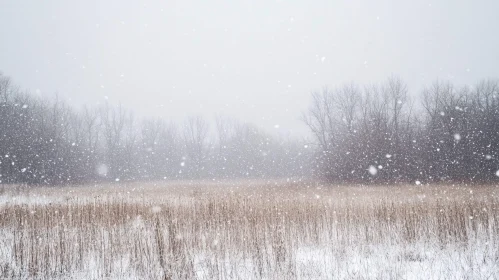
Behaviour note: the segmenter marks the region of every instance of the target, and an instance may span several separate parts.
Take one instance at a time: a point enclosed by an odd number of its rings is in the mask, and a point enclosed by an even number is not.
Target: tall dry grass
[[[183,183],[158,183],[30,189],[4,187],[0,204],[0,278],[13,279],[499,279],[499,200],[494,186],[427,186],[423,187],[405,186],[326,186],[308,183],[264,182],[211,183],[196,182],[191,184]]]

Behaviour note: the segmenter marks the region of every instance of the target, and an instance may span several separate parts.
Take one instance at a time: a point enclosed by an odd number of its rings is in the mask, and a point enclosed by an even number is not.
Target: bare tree
[[[107,103],[100,109],[101,116],[100,116],[102,123],[106,146],[106,161],[109,171],[110,177],[119,177],[123,168],[123,163],[120,159],[120,151],[123,144],[122,142],[123,132],[126,120],[126,112],[120,104],[115,108],[109,107],[111,106]]]
[[[203,166],[206,155],[207,147],[207,138],[209,130],[209,125],[203,118],[199,116],[194,117],[190,117],[185,121],[183,129],[183,139],[185,144],[186,158],[190,162],[182,162],[182,165],[189,164],[191,165],[186,168],[194,177],[200,177],[203,169],[204,171],[204,166]]]

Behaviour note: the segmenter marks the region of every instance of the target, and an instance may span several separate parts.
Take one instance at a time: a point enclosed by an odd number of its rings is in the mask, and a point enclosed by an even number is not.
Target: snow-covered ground
[[[182,183],[160,185],[155,183],[143,184],[69,187],[22,190],[4,189],[0,196],[0,278],[13,279],[499,279],[499,204],[495,186],[385,186],[325,186],[321,185],[261,182],[250,185],[243,182],[207,185],[201,190],[199,182],[193,185]]]

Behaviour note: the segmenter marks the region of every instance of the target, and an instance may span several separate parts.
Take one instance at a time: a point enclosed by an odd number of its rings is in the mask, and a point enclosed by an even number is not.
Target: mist
[[[167,279],[499,279],[499,40],[499,0],[376,1],[368,0],[243,0],[239,1],[107,0],[70,1],[66,0],[0,0],[0,279]]]
[[[230,1],[89,1],[78,3],[50,0],[46,1],[3,1],[0,5],[0,37],[3,41],[0,53],[0,70],[33,94],[53,98],[56,94],[75,108],[106,103],[121,104],[142,117],[159,117],[180,122],[187,116],[200,115],[212,121],[216,115],[223,115],[252,123],[270,133],[298,138],[312,135],[300,117],[310,104],[310,92],[326,86],[333,88],[354,81],[360,84],[380,83],[393,74],[407,82],[410,95],[418,96],[423,87],[438,79],[461,85],[470,85],[481,79],[495,78],[499,70],[499,39],[492,34],[497,33],[499,4],[495,1],[438,1],[424,2],[392,1]]]

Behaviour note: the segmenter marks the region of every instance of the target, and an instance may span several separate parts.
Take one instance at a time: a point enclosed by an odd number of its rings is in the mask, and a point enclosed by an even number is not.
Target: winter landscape
[[[495,279],[499,277],[499,233],[497,188],[488,186],[471,187],[446,185],[428,186],[405,185],[368,187],[354,186],[329,186],[306,182],[228,181],[213,182],[195,181],[171,183],[142,183],[76,186],[63,188],[44,187],[33,190],[6,186],[3,191],[1,205],[1,249],[0,262],[2,277],[8,279],[279,279]]]
[[[491,1],[359,1],[227,1],[171,0],[9,1],[0,1],[0,279],[165,279],[499,279],[499,40],[493,35],[499,32],[498,2]]]

